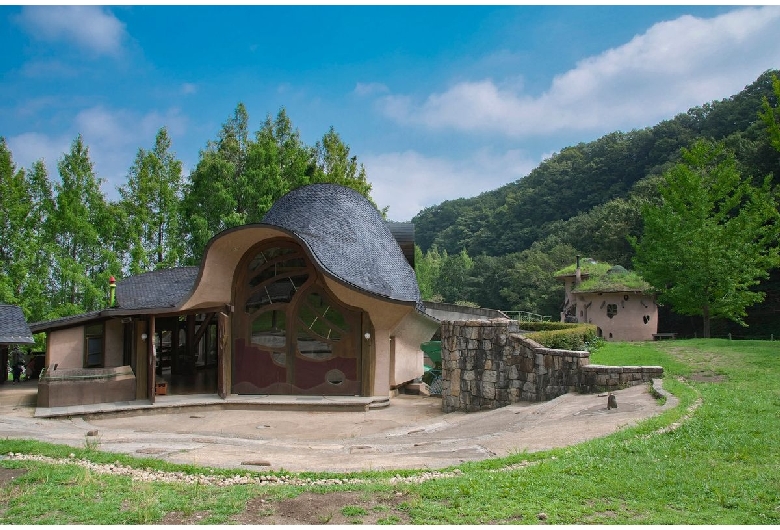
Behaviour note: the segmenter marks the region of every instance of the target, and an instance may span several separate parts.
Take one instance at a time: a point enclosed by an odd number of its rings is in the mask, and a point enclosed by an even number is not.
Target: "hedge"
[[[548,348],[578,351],[588,350],[590,345],[597,339],[597,329],[595,325],[589,324],[571,324],[556,322],[542,322],[538,323],[532,323],[536,326],[523,325],[524,328],[537,327],[539,330],[529,330],[531,333],[524,333],[526,337],[535,341]],[[538,324],[548,324],[551,326],[538,326]]]

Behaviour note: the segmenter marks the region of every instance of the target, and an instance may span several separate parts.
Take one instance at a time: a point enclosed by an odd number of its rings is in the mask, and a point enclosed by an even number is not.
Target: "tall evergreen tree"
[[[209,142],[190,178],[183,201],[185,232],[188,240],[189,262],[194,264],[200,259],[209,239],[222,230],[248,223],[260,222],[276,200],[291,190],[313,182],[334,182],[352,187],[368,198],[370,190],[363,167],[357,163],[356,157],[349,157],[349,147],[344,144],[332,128],[314,148],[304,144],[283,107],[274,120],[268,115],[252,141],[247,137],[248,119],[245,107],[239,103],[232,117],[223,126],[216,141]]]
[[[42,319],[47,311],[47,301],[49,261],[46,251],[51,247],[47,242],[47,223],[51,210],[51,188],[44,164],[38,160],[28,172],[21,169],[17,170],[4,138],[0,137],[0,221],[0,301],[21,306],[27,318],[33,320]]]
[[[154,148],[150,151],[139,149],[134,164],[130,169],[126,185],[120,188],[121,204],[128,225],[129,269],[130,274],[136,274],[147,271],[179,265],[184,257],[184,243],[181,236],[181,191],[183,180],[181,163],[170,150],[171,142],[164,127],[157,132]]]
[[[53,316],[65,316],[82,312],[96,310],[106,306],[109,276],[119,274],[120,262],[114,251],[116,239],[116,211],[106,201],[100,189],[100,181],[95,175],[87,147],[80,135],[72,143],[71,150],[57,163],[61,181],[55,185],[54,209],[52,213],[53,263],[53,279],[56,290],[51,302]]]

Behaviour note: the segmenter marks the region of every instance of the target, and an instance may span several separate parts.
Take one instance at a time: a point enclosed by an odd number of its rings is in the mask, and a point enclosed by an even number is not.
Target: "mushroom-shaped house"
[[[332,184],[312,184],[293,190],[278,200],[260,223],[223,230],[208,243],[200,266],[160,270],[124,279],[116,285],[116,302],[107,310],[32,325],[33,332],[47,331],[47,366],[58,365],[59,373],[114,370],[135,380],[110,392],[104,383],[100,391],[107,395],[92,395],[91,402],[150,399],[162,388],[167,393],[213,393],[225,397],[231,394],[329,395],[376,397],[375,404],[386,403],[392,390],[424,374],[421,344],[431,338],[440,323],[425,314],[413,267],[413,245],[409,247],[409,225],[386,224],[377,210],[365,197],[350,188]],[[39,391],[39,405],[55,406],[69,399],[62,397],[42,405]],[[58,370],[46,372],[54,379]]]

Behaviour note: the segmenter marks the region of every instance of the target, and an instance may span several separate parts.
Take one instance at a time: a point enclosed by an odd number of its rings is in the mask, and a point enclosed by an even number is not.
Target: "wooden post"
[[[218,395],[225,400],[231,389],[231,369],[232,365],[231,350],[230,346],[231,342],[229,316],[223,312],[218,313],[217,327],[218,329],[217,342],[218,346],[217,357],[217,389]]]
[[[148,327],[146,321],[137,320],[134,324],[135,330],[135,338],[134,343],[135,353],[136,399],[144,399],[148,397],[148,379],[147,372],[148,360]],[[146,333],[147,338],[145,341],[143,337]]]
[[[155,401],[156,353],[154,336],[155,334],[155,316],[149,316],[147,335],[147,390],[150,402],[154,405]]]
[[[187,319],[186,351],[187,358],[194,364],[197,356],[197,344],[194,339],[195,338],[196,314],[188,314]]]
[[[0,344],[0,385],[5,384],[8,376],[7,371],[9,351],[9,346],[4,344]]]

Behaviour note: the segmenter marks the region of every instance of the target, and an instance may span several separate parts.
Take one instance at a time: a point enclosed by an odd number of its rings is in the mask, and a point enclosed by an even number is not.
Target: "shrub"
[[[524,334],[529,338],[548,348],[557,349],[562,349],[576,351],[590,350],[590,345],[598,345],[596,325],[588,324],[542,323],[545,324],[557,324],[560,326],[566,326],[550,329],[544,329]]]

